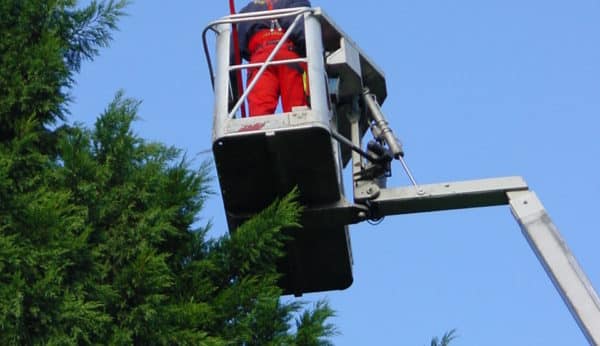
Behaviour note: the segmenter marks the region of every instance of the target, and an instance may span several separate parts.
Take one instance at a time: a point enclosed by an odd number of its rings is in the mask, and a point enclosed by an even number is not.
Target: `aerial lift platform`
[[[285,294],[300,295],[304,293],[344,289],[352,285],[352,257],[348,225],[392,215],[502,205],[509,205],[527,240],[588,340],[593,345],[600,345],[600,299],[538,199],[521,177],[509,177],[418,185],[406,164],[402,147],[389,126],[381,108],[387,96],[386,80],[383,73],[345,33],[319,8],[298,8],[230,15],[209,24],[203,31],[203,42],[215,96],[213,127],[213,151],[228,224],[231,231],[275,200],[297,187],[304,210],[299,229],[286,230],[291,237],[286,248],[286,255],[278,265],[282,277],[280,284]],[[299,63],[307,64],[310,104],[287,113],[242,118],[244,104],[253,82],[244,91],[236,80],[247,68],[258,68],[258,77],[269,65]],[[291,27],[264,63],[252,64],[235,63],[231,58],[232,34],[237,24],[245,21],[270,20],[284,17],[294,18]],[[275,61],[273,57],[293,28],[304,25],[306,53],[302,58]],[[385,182],[391,174],[391,164],[398,160],[413,185],[388,189]],[[342,170],[351,163],[353,194],[352,202],[345,197]],[[208,33],[214,33],[216,48],[212,56],[208,47]],[[363,148],[363,140],[368,132],[373,139]]]

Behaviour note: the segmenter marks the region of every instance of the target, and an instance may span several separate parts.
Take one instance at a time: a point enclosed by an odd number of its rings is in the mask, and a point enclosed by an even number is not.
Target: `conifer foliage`
[[[293,193],[272,205],[229,236],[212,240],[205,235],[211,224],[199,225],[198,216],[210,191],[209,165],[205,163],[195,170],[180,150],[160,143],[146,141],[133,132],[132,125],[137,117],[139,102],[128,98],[120,91],[91,129],[66,123],[69,89],[82,62],[92,59],[109,41],[127,1],[92,2],[82,8],[72,0],[2,0],[0,4],[0,185],[0,344],[46,344],[51,345],[112,344],[169,345],[174,344],[215,345],[328,345],[327,338],[335,334],[335,327],[326,321],[334,314],[324,301],[308,309],[301,302],[280,300],[275,262],[282,254],[283,228],[296,227],[300,209]]]

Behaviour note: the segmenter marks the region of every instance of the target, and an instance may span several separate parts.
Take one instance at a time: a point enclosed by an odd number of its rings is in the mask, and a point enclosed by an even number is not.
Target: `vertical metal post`
[[[353,145],[358,148],[362,148],[359,125],[360,115],[357,104],[359,101],[355,100],[346,115],[347,118],[350,124],[350,128],[351,140]],[[363,169],[363,164],[361,155],[357,152],[353,150],[351,153],[352,163],[352,174],[354,182],[360,177]]]
[[[233,48],[234,50],[234,65],[241,65],[241,55],[239,43],[239,36],[236,23],[232,23]],[[238,69],[235,73],[235,76],[238,96],[243,93],[243,88],[242,71]],[[231,15],[235,15],[236,13],[234,0],[229,0],[230,12]],[[246,117],[246,109],[245,104],[242,104],[241,109],[241,113],[242,117]]]
[[[230,50],[231,24],[219,24],[216,29],[217,33],[216,40],[216,60],[215,82],[214,86],[215,98],[213,116],[213,139],[216,133],[221,133],[227,120],[228,112],[229,78],[229,65],[230,61],[229,57]]]
[[[326,80],[324,56],[321,27],[319,20],[313,13],[306,13],[304,17],[306,44],[307,72],[309,83],[311,103],[310,106],[315,115],[319,116],[324,123],[328,123],[330,113],[328,105],[328,93],[326,85]]]
[[[581,268],[535,194],[530,191],[507,192],[512,212],[519,223],[524,235],[578,324],[588,341],[592,345],[600,345],[600,300],[591,283]]]

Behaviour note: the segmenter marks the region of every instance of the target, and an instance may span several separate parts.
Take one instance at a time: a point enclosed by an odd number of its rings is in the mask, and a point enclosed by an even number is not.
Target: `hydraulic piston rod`
[[[370,111],[375,125],[386,143],[395,158],[404,157],[404,152],[401,144],[395,136],[393,132],[385,118],[382,112],[378,103],[375,98],[375,95],[370,92],[368,88],[365,88],[363,92],[363,101]]]
[[[423,190],[419,186],[416,181],[404,158],[404,152],[400,141],[396,138],[385,117],[381,110],[380,106],[376,99],[376,97],[367,87],[363,91],[363,101],[370,111],[373,119],[375,128],[374,133],[375,136],[381,136],[386,143],[391,152],[393,157],[399,160],[410,181],[417,190],[417,194],[422,194]]]

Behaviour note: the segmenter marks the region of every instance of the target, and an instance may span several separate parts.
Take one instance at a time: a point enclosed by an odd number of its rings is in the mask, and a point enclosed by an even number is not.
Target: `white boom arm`
[[[499,178],[465,181],[448,183],[421,185],[418,193],[414,186],[398,188],[383,188],[373,193],[377,196],[369,201],[375,213],[374,217],[430,211],[457,209],[509,204],[513,215],[521,227],[522,232],[590,344],[600,346],[600,300],[590,281],[571,252],[534,192],[530,191],[522,178],[518,177]]]
[[[591,283],[581,268],[556,227],[552,222],[545,209],[534,192],[530,191],[507,192],[513,215],[519,223],[523,233],[536,255],[586,337],[591,345],[600,345],[600,300]]]

